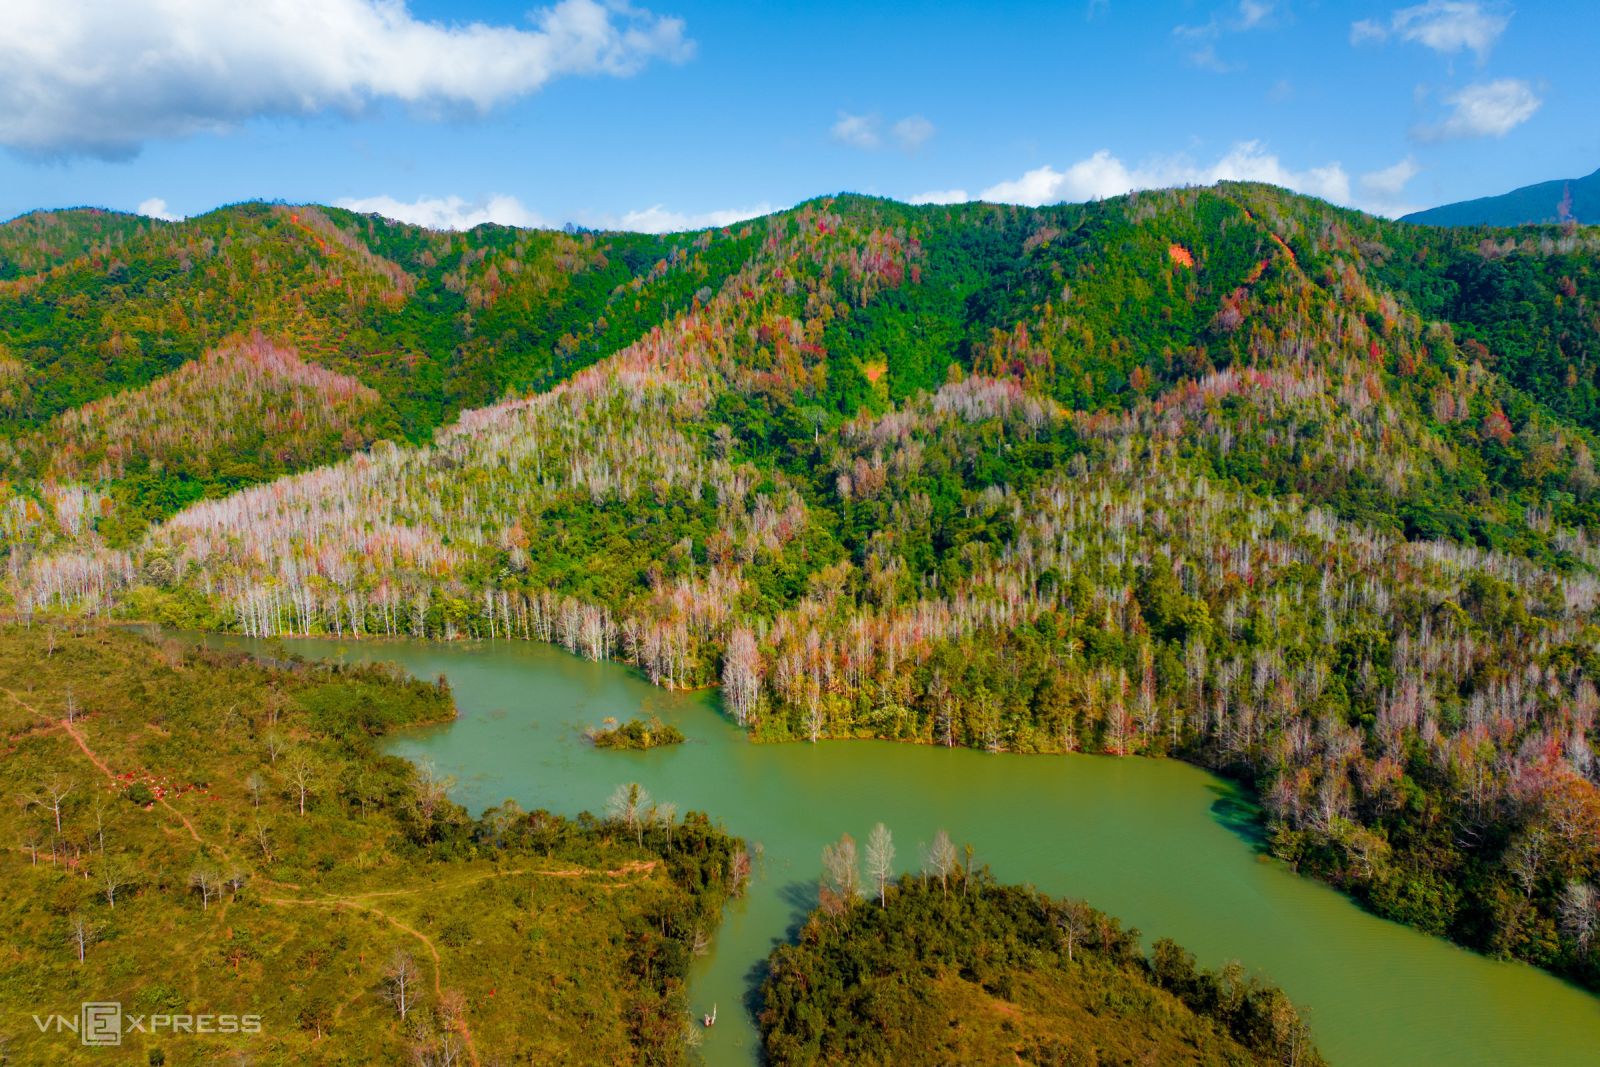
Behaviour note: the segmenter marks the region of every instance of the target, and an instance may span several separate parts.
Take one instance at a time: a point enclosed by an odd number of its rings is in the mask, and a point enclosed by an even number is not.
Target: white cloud
[[[1431,2],[1395,12],[1392,25],[1396,33],[1404,40],[1419,43],[1438,52],[1450,54],[1469,48],[1482,60],[1508,25],[1509,16],[1486,10],[1477,3],[1458,0],[1429,0]]]
[[[1473,0],[1429,0],[1429,2],[1395,11],[1386,25],[1368,18],[1351,24],[1350,39],[1352,44],[1385,41],[1392,35],[1404,41],[1421,44],[1442,54],[1453,54],[1465,50],[1472,50],[1481,62],[1509,24],[1509,15],[1496,8],[1485,6]]]
[[[1449,140],[1485,136],[1501,137],[1533,116],[1543,102],[1526,81],[1508,78],[1468,86],[1446,97],[1444,101],[1454,109],[1441,123],[1416,128],[1413,133],[1419,140],[1430,141]]]
[[[831,135],[836,142],[864,150],[873,150],[881,145],[881,137],[879,131],[880,122],[876,116],[866,115],[855,115],[841,112],[838,119],[831,129]]]
[[[166,221],[176,221],[181,217],[169,211],[168,205],[164,199],[158,197],[154,197],[142,201],[135,210],[137,214]]]
[[[514,196],[497,194],[472,203],[454,195],[440,198],[422,197],[412,201],[401,201],[387,195],[340,199],[335,206],[362,213],[375,213],[394,220],[439,230],[466,230],[485,223],[495,223],[508,226],[533,227],[545,224],[538,215],[527,208]]]
[[[1192,46],[1186,56],[1189,63],[1197,68],[1217,73],[1227,73],[1243,68],[1225,60],[1218,54],[1216,43],[1224,34],[1250,31],[1271,25],[1276,6],[1274,0],[1239,0],[1234,12],[1228,15],[1215,12],[1205,24],[1174,26],[1172,33],[1177,39],[1192,42]]]
[[[1072,202],[1117,196],[1134,190],[1189,185],[1208,185],[1228,180],[1270,183],[1341,204],[1355,204],[1349,177],[1338,162],[1302,170],[1289,168],[1255,141],[1241,142],[1212,164],[1198,164],[1180,155],[1131,167],[1104,148],[1060,171],[1048,165],[1029,171],[1016,179],[995,184],[979,193],[980,199],[1033,206],[1064,201]]]
[[[1372,194],[1390,198],[1400,195],[1409,182],[1421,169],[1412,158],[1408,157],[1388,167],[1363,174],[1359,180],[1363,189]]]
[[[694,51],[681,20],[653,15],[622,0],[566,0],[529,14],[529,28],[481,23],[445,23],[414,18],[403,0],[274,0],[264,4],[225,0],[8,0],[0,28],[0,144],[36,156],[92,155],[107,158],[130,158],[149,140],[220,131],[259,116],[308,116],[332,110],[354,115],[377,101],[392,100],[423,108],[486,110],[569,74],[634,74],[654,58],[682,62]]]
[[[935,128],[933,123],[921,115],[912,115],[904,118],[895,123],[891,131],[893,136],[902,149],[909,152],[915,151],[934,135]]]
[[[515,196],[497,194],[475,201],[468,201],[459,196],[422,197],[412,201],[402,201],[387,195],[337,200],[336,206],[361,213],[375,213],[395,220],[439,230],[465,230],[486,223],[520,227],[550,227],[555,224],[529,209]],[[659,233],[722,227],[777,211],[773,205],[763,202],[749,207],[690,213],[673,211],[660,204],[620,214],[606,213],[584,213],[576,220],[583,225],[598,229]]]
[[[600,228],[652,233],[663,233],[724,227],[774,212],[777,208],[765,201],[750,207],[707,211],[699,213],[686,213],[669,210],[658,204],[642,210],[631,211],[619,217],[607,215],[599,217],[592,223]]]
[[[1237,24],[1238,28],[1242,30],[1252,29],[1266,22],[1273,13],[1275,5],[1271,0],[1242,0],[1239,4],[1239,16]]]
[[[1061,201],[1082,201],[1118,195],[1136,188],[1164,184],[1158,177],[1143,181],[1127,169],[1124,164],[1107,150],[1102,149],[1089,158],[1074,164],[1063,173],[1047,165],[1027,172],[1017,179],[1001,182],[985,189],[979,194],[982,200],[1023,204],[1032,206]]]
[[[1381,42],[1386,40],[1388,36],[1388,28],[1372,19],[1364,19],[1353,23],[1350,29],[1349,40],[1352,45],[1358,45],[1371,42]]]
[[[909,198],[908,203],[915,205],[943,205],[969,202],[972,198],[965,189],[953,188],[954,189],[928,191]]]
[[[877,114],[855,114],[840,112],[837,120],[829,131],[832,139],[841,144],[866,151],[878,150],[884,143],[883,122]],[[936,128],[932,122],[920,115],[911,115],[900,119],[889,126],[888,137],[905,152],[914,152],[933,136]]]
[[[1214,44],[1207,43],[1189,52],[1187,57],[1190,64],[1199,69],[1220,74],[1230,73],[1241,68],[1222,59],[1218,54]]]

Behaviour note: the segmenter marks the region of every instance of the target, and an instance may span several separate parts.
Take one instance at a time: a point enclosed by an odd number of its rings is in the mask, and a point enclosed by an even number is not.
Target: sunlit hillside
[[[522,322],[582,316],[589,284],[651,239],[488,230],[436,236],[312,209],[244,208],[269,249],[296,249],[338,316],[263,321],[263,336],[352,379],[302,449],[242,483],[353,451],[350,458],[192,504],[135,540],[117,538],[118,494],[140,463],[200,479],[205,449],[183,461],[139,425],[152,400],[99,401],[110,430],[79,445],[46,478],[10,497],[12,595],[19,610],[111,612],[255,634],[470,636],[555,641],[585,656],[631,661],[663,686],[721,684],[727,712],[763,740],[877,736],[998,750],[1177,754],[1246,778],[1261,788],[1278,854],[1354,892],[1383,915],[1595,981],[1591,910],[1600,863],[1600,796],[1595,785],[1597,495],[1596,239],[1572,228],[1489,234],[1392,224],[1264,186],[1226,184],[1039,209],[978,205],[918,208],[857,197],[827,198],[732,230],[659,239],[662,257],[604,293],[605,314],[584,330],[480,351],[517,396],[463,413],[418,444],[367,412],[403,412],[378,334],[351,332],[325,353],[300,329],[351,314],[373,331],[406,327],[419,376],[459,364],[427,347],[439,336],[483,336],[508,303]],[[269,410],[244,392],[229,408],[262,428],[230,438],[272,453]],[[62,363],[31,362],[12,345],[33,395],[49,395]],[[95,267],[58,268],[25,298],[36,311],[57,275]],[[512,271],[539,253],[560,272]],[[104,322],[145,305],[110,299]],[[144,396],[181,395],[162,378]],[[203,388],[214,361],[183,379]]]

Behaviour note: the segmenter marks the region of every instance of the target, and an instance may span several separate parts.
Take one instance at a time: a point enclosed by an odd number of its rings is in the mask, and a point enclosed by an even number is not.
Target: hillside
[[[18,802],[0,805],[0,918],[7,931],[9,979],[0,983],[0,1057],[16,1063],[104,1063],[105,1049],[84,1047],[72,1033],[39,1032],[29,1015],[75,1014],[81,1001],[121,1001],[128,1014],[254,1015],[258,1033],[128,1034],[123,1053],[142,1063],[200,1063],[240,1055],[265,1063],[680,1062],[684,1057],[682,988],[696,940],[709,935],[719,919],[740,845],[694,814],[666,831],[655,821],[642,837],[586,815],[575,821],[501,804],[474,821],[444,795],[452,783],[375,750],[374,739],[389,730],[454,715],[448,690],[372,667],[272,666],[111,629],[10,626],[0,632],[0,725],[8,786]]]
[[[1315,1066],[1323,1063],[1293,1005],[1280,991],[1250,978],[1237,962],[1216,973],[1197,969],[1193,956],[1168,940],[1157,941],[1151,957],[1144,957],[1139,934],[1078,900],[1055,900],[1021,887],[997,885],[983,871],[956,872],[946,879],[926,874],[888,885],[884,901],[833,896],[809,918],[796,943],[774,950],[762,991],[761,1025],[766,1056],[771,1064],[876,1064],[1121,1063],[1277,1065]]]
[[[1473,226],[1509,227],[1530,224],[1551,224],[1569,222],[1591,225],[1600,221],[1600,170],[1582,178],[1548,181],[1518,188],[1507,193],[1444,205],[1411,213],[1402,217],[1401,221],[1436,226],[1458,227]]]
[[[36,274],[91,254],[109,256],[131,238],[161,226],[160,222],[141,216],[95,209],[75,209],[63,211],[40,211],[27,214],[0,224],[0,281]]]
[[[88,514],[99,513],[95,526],[109,544],[133,543],[149,523],[166,517],[204,496],[215,496],[336,459],[371,443],[377,436],[381,395],[352,378],[303,361],[257,336],[225,344],[142,388],[114,394],[59,414],[39,430],[0,444],[15,479],[55,486],[91,485],[96,488],[83,495]],[[71,537],[76,523],[57,504],[57,516]]]
[[[416,442],[463,409],[551,383],[640,337],[650,327],[704,298],[748,252],[749,241],[725,232],[671,237],[553,233],[484,226],[466,234],[438,233],[336,209],[250,203],[170,224],[88,210],[36,213],[0,226],[0,436],[54,435],[52,420],[99,417],[72,413],[118,393],[146,388],[207,355],[257,334],[309,364],[346,376],[378,395],[357,431],[330,454],[320,443],[276,456],[252,456],[235,465],[227,485],[235,488],[345,455],[374,439]],[[224,483],[160,465],[160,455],[127,452],[98,492],[123,504],[116,524],[135,531]],[[233,433],[247,440],[275,434],[247,411]]]
[[[73,492],[117,490],[20,483],[5,504],[14,604],[26,611],[107,611],[244,632],[519,637],[633,663],[663,686],[722,684],[728,713],[763,741],[876,736],[995,750],[1175,754],[1250,780],[1262,790],[1275,851],[1397,920],[1600,982],[1594,883],[1600,880],[1600,793],[1594,784],[1600,506],[1594,458],[1600,421],[1600,241],[1583,231],[1456,231],[1389,223],[1264,186],[1227,184],[1035,210],[983,204],[918,208],[856,196],[818,200],[731,232],[653,239],[684,249],[606,299],[635,313],[628,330],[590,334],[570,361],[519,348],[542,390],[466,412],[419,445],[388,439],[343,461],[192,505],[126,545]],[[475,242],[611,249],[633,239],[491,231],[407,237],[442,252]],[[386,224],[326,214],[371,256],[422,262]],[[558,293],[529,294],[504,322],[578,312],[578,280]],[[392,399],[353,357],[299,353]],[[275,237],[298,240],[280,208],[260,208]]]

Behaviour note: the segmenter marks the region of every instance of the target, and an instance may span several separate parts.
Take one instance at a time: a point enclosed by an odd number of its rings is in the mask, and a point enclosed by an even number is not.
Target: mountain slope
[[[676,237],[552,233],[485,226],[466,234],[438,233],[334,209],[245,203],[172,225],[88,212],[40,213],[0,226],[0,253],[30,269],[0,283],[0,440],[55,434],[51,420],[116,418],[123,409],[92,409],[103,398],[149,386],[248,334],[375,391],[377,402],[337,452],[293,450],[267,461],[234,464],[235,487],[335,458],[375,439],[417,441],[463,408],[553,383],[635,339],[658,322],[706,297],[749,253],[750,239],[724,231]],[[135,449],[123,455],[107,483],[93,486],[118,508],[112,525],[133,532],[197,496],[196,482],[138,447],[140,436],[112,429]],[[233,434],[250,440],[275,435],[256,412],[233,410],[232,417],[256,420]],[[44,490],[23,485],[22,493],[38,502]],[[38,463],[12,474],[38,476]],[[137,485],[116,471],[138,471]]]
[[[0,442],[14,477],[65,486],[81,482],[96,486],[102,501],[96,530],[111,544],[129,544],[149,525],[204,496],[213,496],[336,459],[378,438],[381,395],[352,378],[308,363],[257,336],[227,344],[139,389],[114,394],[59,414],[44,427],[15,440]]]
[[[1436,226],[1488,226],[1501,227],[1568,222],[1591,224],[1600,222],[1600,170],[1582,178],[1548,181],[1518,188],[1507,193],[1454,203],[1414,212],[1402,217],[1401,221]]]
[[[1278,853],[1355,893],[1380,912],[1485,949],[1600,981],[1600,792],[1596,788],[1600,501],[1593,467],[1599,246],[1586,234],[1479,234],[1392,224],[1263,186],[1229,184],[1040,209],[984,205],[918,208],[855,196],[814,201],[727,235],[693,235],[608,301],[654,323],[636,339],[544,391],[464,413],[423,445],[384,443],[337,463],[189,507],[125,549],[106,544],[92,509],[59,484],[9,498],[0,514],[14,532],[56,517],[54,540],[13,541],[11,594],[20,610],[108,610],[245,632],[510,637],[555,641],[580,654],[632,661],[661,685],[723,684],[728,711],[760,739],[878,736],[994,750],[1179,754],[1257,782]],[[648,307],[644,293],[693,285],[686,303]],[[378,248],[409,261],[373,224]],[[505,321],[539,317],[532,298]]]

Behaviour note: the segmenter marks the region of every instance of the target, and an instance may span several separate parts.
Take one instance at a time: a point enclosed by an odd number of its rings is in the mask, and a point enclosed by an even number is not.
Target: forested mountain
[[[247,632],[518,637],[632,662],[664,686],[722,682],[728,712],[761,739],[879,736],[1000,750],[1180,754],[1259,785],[1277,852],[1394,918],[1600,982],[1600,794],[1596,793],[1600,379],[1600,239],[1581,229],[1451,230],[1386,222],[1264,186],[1227,184],[1038,209],[985,205],[918,207],[859,197],[827,198],[729,230],[662,238],[484,229],[439,235],[325,209],[241,206],[3,283],[0,328],[12,355],[11,495],[3,504],[13,601],[20,611],[105,611]],[[175,411],[204,411],[184,449],[163,428]]]
[[[173,225],[91,211],[36,213],[0,226],[0,430],[13,439],[41,429],[52,440],[52,421],[106,396],[150,386],[171,396],[187,387],[159,383],[209,351],[236,351],[256,333],[292,358],[342,374],[378,395],[339,455],[380,437],[416,443],[460,410],[549,384],[638,338],[654,325],[707,297],[748,254],[748,242],[720,233],[661,238],[634,234],[592,235],[481,227],[468,234],[436,233],[330,208],[243,204]],[[134,451],[122,455],[106,488],[128,537],[187,503],[331,459],[318,425],[302,440],[292,425],[276,431],[236,427],[223,446],[237,461],[203,470],[167,466],[160,455]],[[12,461],[12,478],[56,474],[34,449]],[[190,425],[197,449],[214,452],[219,443],[201,440],[216,423]]]
[[[1438,226],[1512,226],[1547,223],[1566,223],[1593,224],[1600,221],[1600,170],[1583,178],[1548,181],[1518,188],[1507,193],[1444,205],[1411,213],[1403,217],[1402,221]]]

